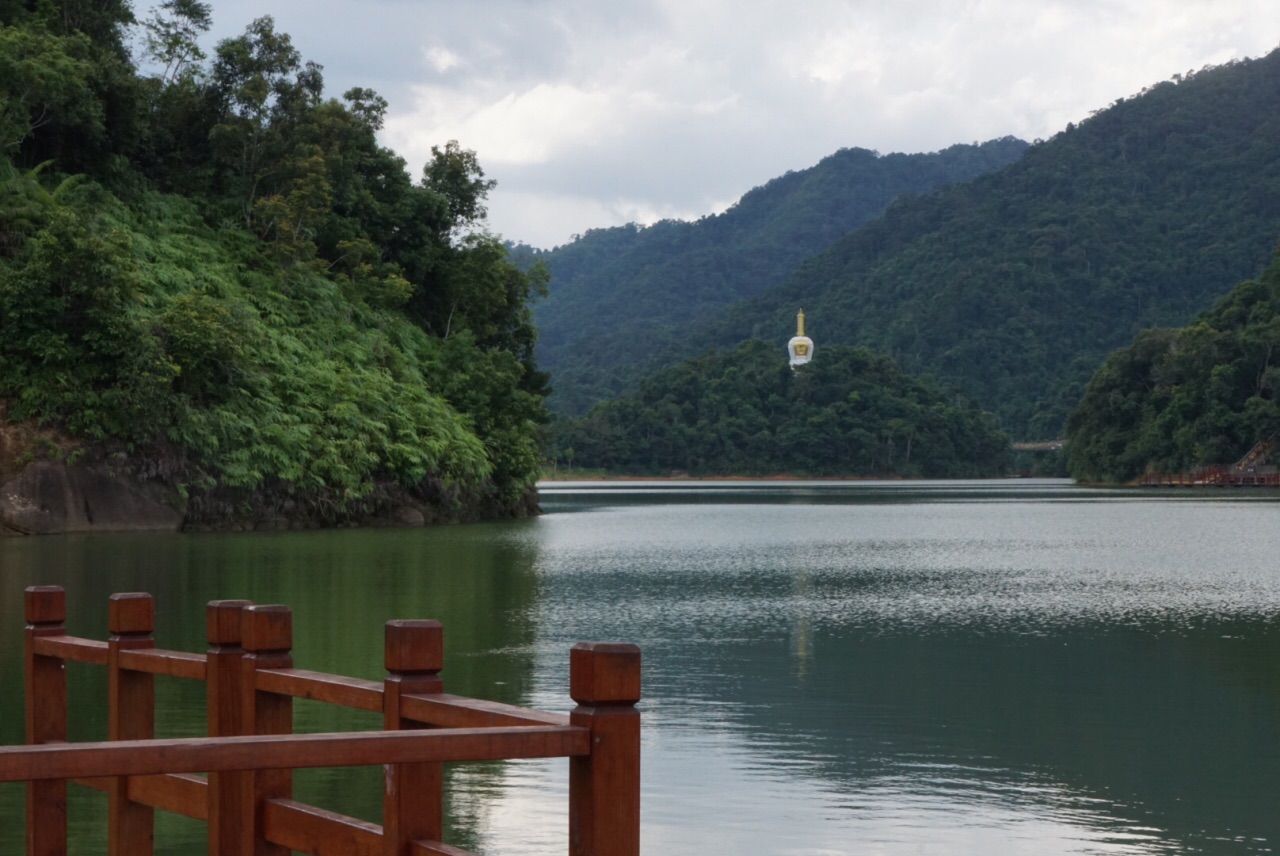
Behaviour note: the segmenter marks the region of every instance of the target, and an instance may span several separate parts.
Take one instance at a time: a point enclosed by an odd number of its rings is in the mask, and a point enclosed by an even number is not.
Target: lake
[[[568,648],[578,640],[634,640],[644,652],[642,847],[645,854],[1213,854],[1272,853],[1280,840],[1280,493],[1260,490],[1171,491],[1080,488],[1058,479],[981,482],[652,482],[550,483],[542,486],[543,517],[533,520],[428,529],[0,540],[0,743],[21,743],[21,590],[37,583],[67,587],[70,632],[105,639],[106,597],[115,591],[150,591],[157,597],[157,642],[163,647],[203,651],[203,606],[210,599],[241,597],[293,606],[297,666],[381,678],[382,624],[390,618],[436,617],[445,624],[445,685],[448,691],[567,711]],[[490,854],[565,854],[565,761],[461,765],[448,771],[448,841]],[[300,772],[298,797],[376,821],[380,770]],[[160,734],[189,735],[203,727],[202,687],[162,678],[157,685]],[[72,666],[73,739],[104,736],[101,670]],[[102,796],[72,788],[73,853],[101,854]],[[162,816],[156,853],[203,852],[203,825]],[[21,849],[22,787],[0,785],[0,853]],[[298,731],[374,726],[369,716],[298,703]]]

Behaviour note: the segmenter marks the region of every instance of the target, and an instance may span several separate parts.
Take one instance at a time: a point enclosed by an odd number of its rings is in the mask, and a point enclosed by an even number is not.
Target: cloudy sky
[[[1043,139],[1118,99],[1173,75],[1238,58],[1262,56],[1280,45],[1280,18],[1272,0],[693,0],[247,0],[212,0],[215,26],[209,41],[237,34],[254,18],[269,13],[307,59],[322,63],[329,95],[357,85],[373,87],[391,103],[382,142],[403,155],[416,175],[435,145],[454,139],[477,152],[486,174],[499,182],[490,199],[490,228],[506,238],[551,248],[590,228],[673,217],[686,219],[721,211],[748,190],[789,170],[802,169],[844,146],[917,153],[1006,135]],[[140,17],[151,7],[135,0]]]

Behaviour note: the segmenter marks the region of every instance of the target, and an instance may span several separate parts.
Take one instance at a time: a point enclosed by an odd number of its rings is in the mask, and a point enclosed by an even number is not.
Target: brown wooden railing
[[[67,781],[106,791],[108,856],[150,856],[153,851],[153,813],[156,808],[207,821],[210,856],[287,856],[291,851],[328,856],[466,856],[466,852],[442,842],[442,761],[569,757],[569,851],[572,856],[637,856],[639,849],[639,730],[640,650],[632,644],[579,642],[570,653],[570,695],[578,705],[568,716],[446,694],[441,683],[442,629],[438,621],[388,621],[385,634],[385,680],[377,682],[293,668],[290,608],[232,600],[211,602],[206,613],[208,652],[202,655],[156,649],[153,637],[153,599],[146,593],[115,594],[108,600],[108,642],[66,635],[64,590],[57,587],[32,587],[25,591],[25,682],[26,746],[0,747],[0,781],[26,781],[26,851],[29,856],[65,856],[67,849]],[[293,768],[384,764],[382,824],[378,826],[292,800]],[[68,744],[66,660],[95,664],[108,669],[108,741]],[[154,739],[154,675],[205,681],[208,737]],[[293,698],[305,698],[383,714],[383,731],[293,734]]]

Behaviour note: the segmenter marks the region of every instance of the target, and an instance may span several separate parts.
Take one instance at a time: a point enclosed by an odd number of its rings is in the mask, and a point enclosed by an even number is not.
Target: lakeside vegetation
[[[1112,353],[1091,380],[1080,403],[1068,420],[1066,451],[1071,476],[1084,481],[1125,482],[1146,473],[1182,473],[1198,465],[1233,463],[1258,443],[1280,432],[1280,245],[1270,266],[1260,277],[1241,282],[1209,310],[1184,327],[1144,330],[1128,345]]]
[[[1233,460],[1279,430],[1275,264],[1254,280],[1280,227],[1280,53],[1174,77],[1031,146],[1011,138],[924,155],[886,155],[850,148],[752,191],[726,213],[694,222],[595,230],[552,252],[505,246],[484,230],[488,181],[475,153],[448,141],[417,174],[376,139],[389,105],[368,88],[327,97],[320,65],[306,61],[265,16],[205,56],[198,45],[213,12],[199,0],[167,0],[139,22],[127,0],[0,3],[0,425],[41,426],[41,447],[20,450],[21,462],[48,454],[166,486],[194,524],[279,517],[321,524],[377,519],[409,504],[435,520],[529,514],[543,454],[557,467],[649,475],[972,476],[1006,472],[1009,440],[1068,436],[1066,459],[1075,478],[1103,482]],[[780,349],[798,305],[806,306],[820,357],[793,373]],[[536,364],[534,297],[552,294],[540,311],[561,408],[572,415],[545,429],[550,376]]]
[[[636,392],[598,405],[581,418],[558,418],[553,439],[553,460],[574,468],[598,468],[612,474],[665,475],[677,472],[692,475],[741,475],[975,477],[1003,475],[1009,464],[1008,436],[998,429],[994,418],[926,377],[907,376],[890,358],[857,347],[835,346],[823,348],[811,363],[791,369],[783,352],[759,340],[746,342],[730,352],[706,354],[665,370],[644,381]]]
[[[0,3],[0,409],[7,420],[58,427],[78,460],[169,485],[185,503],[189,522],[282,515],[322,523],[356,520],[410,503],[437,520],[524,514],[532,508],[547,379],[534,365],[531,299],[546,288],[541,267],[519,270],[484,228],[487,181],[475,154],[452,141],[437,147],[415,181],[403,160],[375,140],[388,104],[371,90],[354,88],[338,99],[325,96],[321,66],[303,59],[267,16],[204,57],[197,40],[210,26],[211,8],[198,0],[167,0],[140,24],[125,0],[88,5],[62,0],[38,4]],[[145,38],[147,64],[138,66],[125,45],[138,32]]]

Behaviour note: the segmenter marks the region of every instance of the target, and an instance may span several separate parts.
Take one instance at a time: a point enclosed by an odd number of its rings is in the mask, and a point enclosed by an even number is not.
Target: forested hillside
[[[553,454],[559,463],[631,474],[666,474],[676,471],[697,475],[793,473],[798,475],[972,477],[1002,475],[1008,464],[1008,436],[999,430],[993,417],[927,379],[905,375],[891,359],[860,347],[824,346],[810,363],[791,370],[784,351],[755,339],[725,353],[709,353],[664,370],[643,381],[636,392],[595,406],[584,418],[557,420]]]
[[[1083,398],[1068,420],[1066,449],[1069,468],[1074,478],[1089,481],[1127,481],[1146,472],[1183,473],[1197,465],[1235,462],[1259,442],[1280,432],[1280,249],[1263,276],[1240,283],[1216,305],[1183,328],[1143,330],[1130,344],[1112,353],[1090,381]]]
[[[749,192],[724,213],[691,222],[665,221],[643,229],[634,225],[592,231],[552,251],[517,250],[544,261],[551,276],[549,296],[534,308],[539,329],[538,360],[555,378],[552,406],[559,411],[577,413],[639,379],[662,348],[674,342],[673,333],[692,319],[715,313],[728,304],[758,295],[785,280],[804,259],[884,211],[892,200],[905,193],[920,193],[942,184],[964,181],[1016,161],[1028,144],[1008,137],[978,145],[956,145],[935,154],[879,154],[863,149],[843,149],[808,169],[787,174]]]
[[[1088,378],[1107,354],[1145,327],[1184,323],[1244,278],[1258,275],[1280,225],[1280,51],[1261,59],[1240,61],[1159,83],[1028,149],[1018,162],[995,173],[891,204],[885,215],[836,242],[829,250],[809,260],[786,283],[713,319],[675,331],[665,357],[669,362],[709,346],[727,347],[750,336],[781,343],[791,334],[795,310],[803,306],[817,344],[860,344],[890,353],[907,372],[928,371],[999,415],[1006,431],[1021,439],[1058,437]],[[601,387],[624,373],[601,369]]]
[[[474,154],[453,142],[440,146],[414,181],[402,159],[375,142],[388,104],[371,90],[351,89],[340,100],[324,95],[321,66],[305,61],[266,16],[205,58],[197,43],[213,12],[198,0],[168,0],[139,24],[126,0],[52,3],[0,3],[0,422],[46,425],[64,440],[24,452],[26,460],[50,454],[164,484],[186,503],[188,522],[209,523],[279,516],[312,524],[364,519],[410,503],[439,520],[522,513],[530,509],[546,377],[535,370],[528,299],[545,285],[539,269],[523,273],[507,261],[502,245],[482,232],[487,182]],[[144,74],[125,45],[136,36],[147,46]]]

